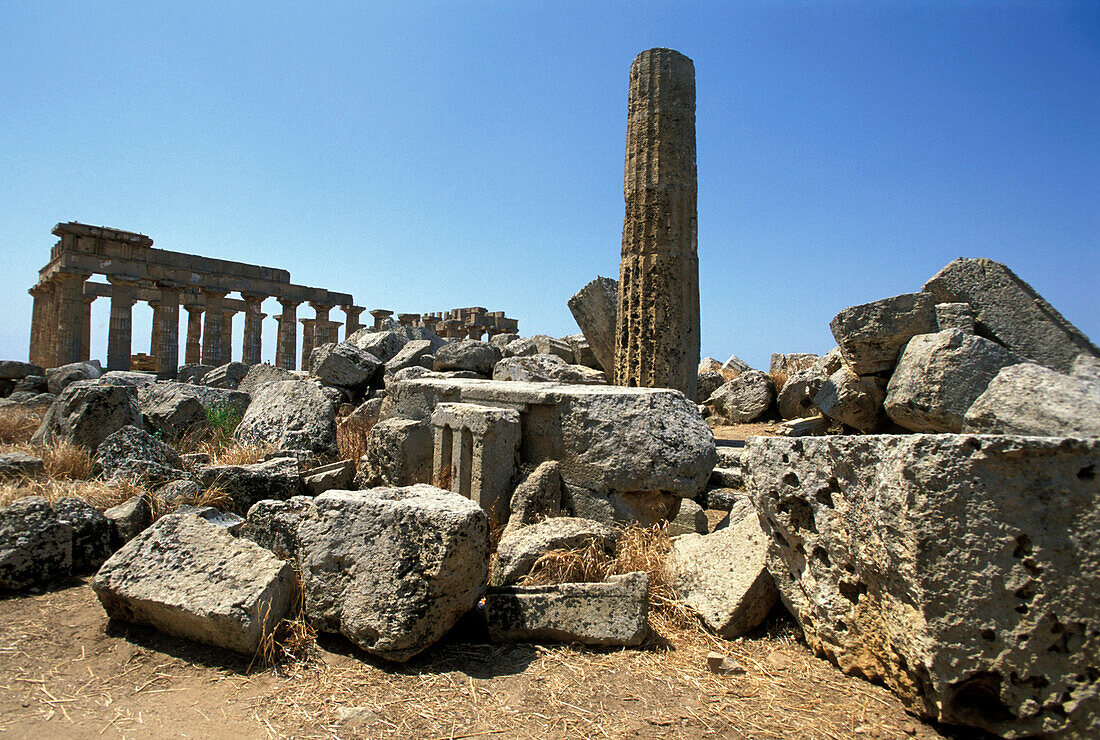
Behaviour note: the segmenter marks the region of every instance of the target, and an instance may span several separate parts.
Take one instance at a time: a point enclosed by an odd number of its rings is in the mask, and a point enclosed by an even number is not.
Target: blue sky
[[[48,256],[54,223],[73,220],[148,233],[159,247],[289,269],[295,282],[354,294],[359,305],[415,312],[481,304],[519,319],[523,334],[577,332],[565,300],[597,274],[617,277],[623,213],[622,180],[629,64],[644,49],[666,45],[690,56],[696,67],[702,353],[724,359],[733,353],[764,369],[772,352],[826,351],[833,346],[828,321],[846,306],[914,290],[956,256],[988,257],[1005,262],[1094,340],[1100,340],[1100,2],[618,2],[286,3],[18,2],[0,1],[0,297],[0,357],[26,358],[31,309],[29,289]],[[95,302],[92,355],[105,359],[108,304]],[[135,306],[134,351],[148,351],[151,308]],[[266,321],[264,357],[273,357],[275,323]]]

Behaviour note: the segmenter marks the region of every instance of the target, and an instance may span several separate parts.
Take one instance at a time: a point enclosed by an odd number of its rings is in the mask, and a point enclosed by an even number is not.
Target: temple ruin
[[[60,238],[52,249],[49,263],[39,271],[39,281],[29,291],[34,299],[29,352],[31,362],[47,368],[91,359],[91,304],[98,298],[110,299],[110,317],[106,363],[109,370],[150,369],[162,374],[174,374],[179,364],[180,307],[187,312],[184,362],[218,366],[236,359],[251,365],[261,363],[263,302],[273,297],[282,309],[273,316],[278,324],[275,365],[285,369],[306,368],[312,348],[338,340],[342,323],[345,339],[362,326],[359,319],[365,308],[355,305],[352,295],[292,283],[286,270],[152,248],[153,239],[143,234],[71,222],[58,224],[51,232]],[[475,306],[436,313],[397,315],[402,325],[427,327],[449,338],[479,338],[518,330],[518,321]],[[153,307],[150,357],[132,354],[132,307],[141,300]],[[243,314],[243,347],[233,352],[233,321],[237,314]],[[378,309],[371,311],[377,329],[394,312]],[[297,310],[305,302],[315,311],[312,318],[298,318]],[[330,319],[330,311],[337,306],[346,316],[344,323]],[[91,281],[94,275],[105,275],[106,283]]]
[[[695,398],[700,341],[697,241],[697,197],[694,66],[691,59],[671,49],[658,48],[642,52],[634,60],[630,73],[624,191],[626,205],[623,230],[618,297],[614,384],[625,386],[678,388],[689,398]]]

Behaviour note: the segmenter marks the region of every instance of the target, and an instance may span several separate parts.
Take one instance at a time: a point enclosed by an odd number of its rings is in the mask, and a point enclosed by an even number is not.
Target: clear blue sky
[[[623,210],[622,182],[629,64],[638,52],[658,45],[674,48],[694,59],[696,69],[702,353],[724,359],[732,353],[765,369],[771,352],[826,351],[833,346],[828,321],[843,307],[914,290],[954,257],[985,256],[1005,262],[1094,340],[1100,340],[1100,3],[1022,2],[472,2],[300,3],[18,2],[0,1],[0,294],[0,357],[26,358],[31,310],[27,289],[48,257],[55,222],[74,220],[148,233],[158,247],[285,268],[298,283],[353,293],[359,305],[414,312],[480,304],[519,319],[523,334],[577,332],[565,300],[597,274],[617,277]],[[94,305],[93,356],[106,357],[107,301]],[[151,308],[136,305],[134,351],[148,351]],[[273,356],[275,324],[266,321],[264,357]]]

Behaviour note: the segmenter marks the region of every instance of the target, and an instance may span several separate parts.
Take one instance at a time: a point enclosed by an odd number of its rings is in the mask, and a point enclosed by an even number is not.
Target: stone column
[[[697,244],[697,199],[694,66],[690,59],[674,50],[659,48],[641,52],[631,65],[628,104],[628,122],[624,185],[625,209],[618,294],[614,383],[623,386],[678,388],[691,400],[695,397],[699,351],[699,312]]]
[[[30,336],[29,359],[32,363],[48,368],[52,363],[48,347],[50,331],[48,324],[53,295],[52,287],[45,283],[39,283],[27,291],[33,296],[32,320]]]
[[[251,365],[260,364],[262,347],[262,320],[266,316],[261,309],[261,303],[267,296],[247,294],[241,294],[246,305],[244,329],[244,344],[242,354],[242,361]]]
[[[202,340],[202,363],[217,367],[224,364],[222,360],[223,322],[223,311],[222,302],[227,292],[204,290],[205,302],[205,315]]]
[[[51,342],[53,349],[53,361],[48,365],[57,366],[79,361],[81,352],[82,332],[81,321],[83,310],[83,284],[89,274],[59,273],[54,279],[54,291]]]
[[[413,327],[420,319],[420,315],[411,313],[402,313],[397,316],[402,326],[409,327]]]
[[[332,306],[310,300],[310,306],[314,309],[316,314],[313,327],[313,338],[312,347],[321,346],[332,341],[330,337],[333,326],[329,319],[329,313]]]
[[[81,323],[81,361],[89,361],[91,357],[91,350],[90,346],[91,336],[91,309],[92,305],[95,300],[95,296],[84,295],[83,301]]]
[[[296,367],[297,345],[297,328],[296,309],[300,302],[279,297],[278,301],[283,309],[279,319],[279,331],[276,354],[276,366],[293,371]]]
[[[172,375],[178,370],[179,340],[179,311],[180,289],[173,287],[161,286],[159,299],[150,302],[154,309],[151,353],[154,359],[156,372],[160,375]]]
[[[393,311],[390,311],[382,309],[374,309],[369,312],[373,318],[373,328],[376,330],[382,330],[383,321],[388,317],[393,315]]]
[[[308,371],[310,368],[310,356],[314,347],[315,341],[315,319],[300,319],[300,323],[303,325],[302,340],[302,354],[301,369]]]
[[[438,324],[440,319],[434,315],[426,315],[428,314],[422,316],[421,321],[422,326],[436,333]]]
[[[185,364],[196,364],[201,362],[202,345],[201,341],[202,331],[202,316],[204,309],[203,305],[194,304],[184,305],[188,315],[185,354]]]
[[[137,286],[136,282],[108,277],[112,287],[107,357],[107,370],[129,370],[132,350],[132,308],[136,300]]]
[[[223,304],[222,343],[221,341],[222,353],[221,365],[232,362],[233,328],[233,320],[238,310],[231,308],[226,308]]]
[[[360,317],[365,308],[352,305],[343,305],[340,309],[346,313],[345,334],[345,340],[356,331],[361,328]]]

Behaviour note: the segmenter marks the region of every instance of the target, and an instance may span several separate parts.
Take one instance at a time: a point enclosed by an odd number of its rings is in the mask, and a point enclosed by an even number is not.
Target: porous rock
[[[75,382],[97,379],[104,373],[97,360],[90,362],[76,362],[45,370],[49,392],[56,396],[60,395],[68,386]]]
[[[773,353],[770,360],[769,373],[774,377],[778,375],[791,375],[797,372],[813,368],[821,360],[818,355],[810,353]]]
[[[43,368],[36,364],[26,362],[10,360],[0,361],[0,380],[20,380],[30,376],[44,376],[45,372]]]
[[[448,344],[436,350],[434,367],[434,371],[470,371],[486,376],[491,376],[494,366],[502,357],[501,350],[487,343],[473,340],[462,340]]]
[[[153,521],[152,509],[146,496],[138,494],[132,497],[123,503],[105,510],[104,515],[107,520],[113,549],[117,549],[137,536],[151,525]]]
[[[769,376],[760,371],[750,369],[743,372],[717,389],[706,401],[723,419],[731,423],[746,423],[755,421],[765,414],[771,406],[775,396],[774,386]]]
[[[504,358],[494,365],[492,375],[494,380],[505,381],[540,382],[554,382],[578,384],[607,384],[607,380],[603,372],[578,365],[569,364],[559,356],[554,354],[538,354],[528,356]]]
[[[221,465],[204,467],[198,473],[198,481],[203,488],[217,488],[231,498],[236,511],[246,512],[257,502],[264,499],[285,499],[298,494],[300,489],[299,464],[295,457],[285,456],[258,463],[246,465]]]
[[[680,502],[680,508],[675,518],[667,524],[666,532],[669,537],[674,537],[685,534],[707,534],[709,530],[709,521],[705,511],[695,500],[685,499]]]
[[[1100,659],[1100,539],[1100,489],[1094,472],[1100,464],[1100,441],[1028,437],[918,434],[790,439],[755,437],[747,441],[745,456],[750,494],[769,538],[768,565],[787,607],[797,618],[809,645],[850,673],[885,682],[914,711],[944,723],[974,726],[1007,737],[1048,733],[1069,737],[1095,736],[1100,730],[1100,677],[1094,670]]]
[[[561,515],[561,480],[558,461],[549,460],[538,465],[513,492],[510,503],[510,514],[502,538],[507,536],[510,532],[523,526],[533,524],[541,518],[556,517]]]
[[[16,451],[17,452],[0,453],[0,477],[11,476],[31,476],[41,474],[44,470],[44,460],[38,456]]]
[[[108,520],[104,515],[82,499],[71,497],[65,497],[53,502],[52,508],[58,520],[72,526],[72,572],[79,574],[95,572],[112,553],[110,526]]]
[[[208,411],[224,413],[228,411],[242,416],[250,403],[250,395],[238,390],[208,387],[178,382],[169,382],[144,386],[138,390],[138,402],[143,418],[149,427],[171,438],[179,438],[189,431],[209,426]]]
[[[619,533],[618,529],[593,520],[573,517],[556,517],[546,519],[534,524],[516,529],[501,538],[492,567],[491,583],[496,586],[513,584],[528,574],[541,556],[553,550],[570,550],[584,548],[593,542],[609,552],[613,549]]]
[[[433,443],[430,424],[426,421],[391,418],[376,423],[368,435],[366,452],[360,459],[356,476],[356,484],[360,489],[380,486],[393,486],[398,487],[430,482],[432,474]]]
[[[887,380],[874,376],[861,376],[843,365],[826,379],[814,397],[814,405],[825,415],[864,433],[872,433],[878,430],[884,418],[883,403],[886,397]]]
[[[45,498],[40,496],[27,496],[0,508],[0,589],[14,590],[49,581],[69,574],[73,564],[73,526],[58,518]]]
[[[261,386],[267,383],[285,380],[293,380],[298,379],[293,371],[288,370],[264,363],[251,366],[238,385],[237,390],[244,393],[252,394]]]
[[[96,451],[96,465],[107,478],[120,477],[142,479],[163,479],[165,471],[169,471],[169,479],[182,478],[184,465],[179,455],[174,449],[143,430],[132,426],[127,426],[112,433],[101,442]]]
[[[1070,375],[1074,377],[1100,383],[1100,359],[1086,354],[1080,354],[1074,361],[1071,367]]]
[[[45,417],[32,439],[32,443],[43,444],[63,438],[90,450],[95,450],[106,437],[125,426],[141,427],[142,421],[134,387],[98,384],[95,380],[74,382],[66,387]]]
[[[974,433],[1085,437],[1100,437],[1100,383],[1065,375],[1033,363],[1025,363],[1002,368],[967,410],[962,425],[964,431]]]
[[[635,646],[641,644],[648,632],[648,578],[643,571],[613,576],[603,583],[570,583],[529,587],[509,586],[489,589],[485,597],[485,615],[491,639],[495,641],[555,641],[597,645]]]
[[[894,365],[901,350],[914,335],[933,333],[938,330],[935,309],[936,300],[927,293],[904,294],[847,308],[841,311],[831,320],[830,327],[846,364],[858,374],[863,375],[890,370]]]
[[[312,350],[311,357],[310,372],[324,384],[352,389],[363,389],[374,376],[382,364],[378,358],[351,342],[345,342],[338,344],[325,344]]]
[[[242,362],[233,361],[210,370],[201,379],[202,384],[208,387],[234,390],[238,389],[240,384],[249,372],[250,366]]]
[[[266,499],[257,502],[249,509],[244,523],[238,535],[253,541],[276,554],[281,559],[293,561],[297,559],[299,544],[297,529],[300,522],[313,505],[314,498],[310,496],[294,496],[285,500]]]
[[[298,526],[305,615],[322,631],[338,632],[368,652],[393,661],[404,662],[436,642],[478,601],[487,577],[489,552],[488,518],[477,504],[458,494],[421,484],[405,488],[378,488],[367,491],[329,491],[315,499],[313,508]]]
[[[781,418],[788,419],[809,418],[817,415],[819,411],[813,400],[818,391],[824,383],[826,379],[821,370],[816,364],[811,364],[810,367],[793,371],[786,380],[777,394],[777,405]]]
[[[261,386],[252,397],[252,401],[234,433],[234,437],[238,442],[260,446],[268,444],[281,448],[309,450],[324,455],[337,455],[335,412],[333,404],[316,385],[303,381],[278,381]]]
[[[247,654],[254,654],[287,611],[294,585],[293,567],[252,542],[233,537],[226,530],[197,516],[180,512],[166,516],[111,556],[93,579],[92,587],[110,618],[150,626],[166,633]]]
[[[339,489],[347,490],[352,483],[355,471],[354,461],[350,460],[343,460],[314,468],[302,475],[302,485],[311,496],[315,496],[328,490]]]

